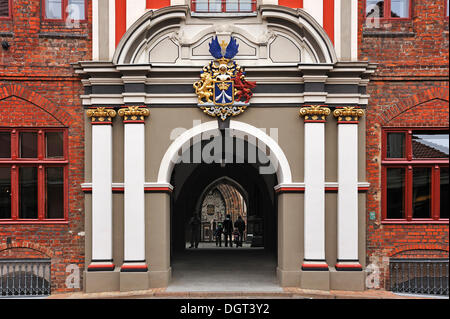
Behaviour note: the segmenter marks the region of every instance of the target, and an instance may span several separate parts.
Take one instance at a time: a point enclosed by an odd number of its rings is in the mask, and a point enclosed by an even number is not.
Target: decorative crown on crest
[[[239,45],[234,37],[230,37],[230,41],[226,44],[223,40],[220,44],[216,35],[209,44],[209,52],[215,59],[205,66],[200,73],[200,80],[194,83],[193,86],[198,98],[198,106],[208,115],[221,118],[221,120],[225,120],[229,117],[239,115],[246,109],[253,94],[252,91],[256,86],[256,82],[250,82],[245,79],[245,71],[236,62],[232,60],[238,53]]]

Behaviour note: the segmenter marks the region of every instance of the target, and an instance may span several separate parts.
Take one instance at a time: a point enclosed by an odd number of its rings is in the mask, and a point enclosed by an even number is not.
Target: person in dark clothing
[[[228,241],[229,239],[230,247],[232,247],[232,239],[233,225],[230,214],[228,214],[227,213],[226,218],[223,222],[224,231],[225,239],[225,247],[228,247]]]
[[[243,236],[245,228],[245,223],[241,216],[239,215],[237,220],[235,221],[234,226],[235,227],[237,228],[239,235],[237,243],[237,246],[241,246],[242,248]]]
[[[191,227],[191,244],[189,248],[194,248],[192,247],[198,248],[200,233],[200,226],[201,222],[199,218],[197,213],[195,213],[193,217],[191,219],[189,223],[189,224]]]
[[[219,223],[217,228],[216,229],[214,234],[215,236],[216,242],[216,246],[222,247],[222,239],[223,227],[221,223]]]

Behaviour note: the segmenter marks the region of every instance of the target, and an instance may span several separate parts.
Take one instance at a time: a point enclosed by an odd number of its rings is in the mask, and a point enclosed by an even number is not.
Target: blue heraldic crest
[[[207,114],[224,120],[231,116],[235,116],[241,114],[246,108],[252,95],[252,90],[257,84],[245,80],[245,71],[232,59],[237,55],[239,46],[235,38],[231,37],[228,43],[222,41],[221,45],[216,35],[209,44],[209,51],[215,59],[203,68],[200,74],[201,79],[193,84],[196,93],[198,98],[198,106]]]

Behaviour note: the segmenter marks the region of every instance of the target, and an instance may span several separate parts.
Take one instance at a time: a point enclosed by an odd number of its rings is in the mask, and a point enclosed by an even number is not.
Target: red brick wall
[[[385,288],[389,257],[403,258],[448,257],[448,224],[382,224],[381,219],[381,135],[382,127],[448,127],[449,116],[448,99],[449,94],[448,71],[448,47],[449,43],[448,20],[444,15],[445,0],[430,1],[424,0],[414,0],[411,19],[402,21],[382,21],[377,29],[365,26],[363,1],[360,1],[360,49],[359,56],[361,60],[367,60],[378,64],[376,72],[372,77],[368,89],[370,96],[367,112],[366,152],[367,180],[370,184],[367,199],[367,217],[370,213],[375,212],[375,221],[367,218],[366,243],[368,264],[375,264],[381,270],[380,288]]]
[[[69,201],[68,222],[64,224],[0,224],[0,258],[52,258],[52,292],[69,291],[75,290],[66,288],[65,281],[68,274],[65,268],[71,263],[79,266],[81,275],[84,265],[84,197],[79,184],[84,181],[84,115],[79,96],[83,93],[81,81],[74,73],[71,63],[91,59],[91,1],[88,1],[88,20],[80,24],[79,28],[67,28],[64,22],[46,22],[41,17],[40,0],[14,0],[12,20],[0,20],[0,40],[6,40],[10,45],[9,50],[0,49],[0,127],[25,126],[52,126],[68,127],[69,171]],[[11,238],[11,243],[7,244],[7,238]]]

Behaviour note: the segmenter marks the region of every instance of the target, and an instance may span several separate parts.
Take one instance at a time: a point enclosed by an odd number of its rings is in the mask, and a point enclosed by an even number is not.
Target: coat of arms
[[[253,94],[252,89],[256,87],[256,83],[245,80],[245,71],[232,59],[238,52],[238,45],[235,38],[231,37],[228,44],[224,43],[220,44],[216,36],[209,45],[209,51],[215,59],[203,68],[200,75],[200,80],[193,84],[196,93],[198,97],[198,105],[202,110],[209,115],[222,118],[220,120],[225,120],[230,116],[235,116],[242,113],[246,109]]]

